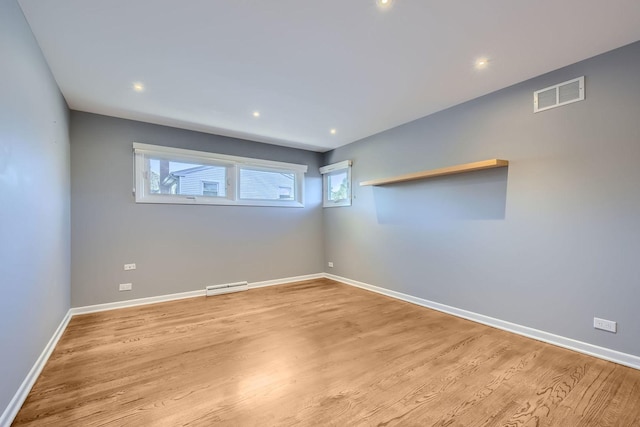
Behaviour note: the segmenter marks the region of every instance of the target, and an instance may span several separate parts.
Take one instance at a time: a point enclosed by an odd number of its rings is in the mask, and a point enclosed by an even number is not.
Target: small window
[[[290,187],[286,187],[280,186],[279,189],[279,198],[282,199],[290,199],[293,197],[292,194],[292,188]]]
[[[219,188],[220,182],[202,181],[202,195],[204,196],[213,197],[217,197],[219,194]]]
[[[323,178],[323,207],[327,207],[350,206],[352,197],[351,194],[351,161],[348,160],[319,168]]]
[[[188,150],[134,143],[135,171],[135,195],[137,203],[211,204],[303,207],[304,174],[307,169],[307,165],[301,165],[224,155]]]

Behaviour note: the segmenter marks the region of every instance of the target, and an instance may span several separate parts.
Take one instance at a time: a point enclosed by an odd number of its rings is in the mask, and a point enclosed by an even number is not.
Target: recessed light
[[[260,117],[260,112],[258,111],[254,111],[252,114],[253,116],[257,118]]]
[[[478,58],[475,63],[475,68],[478,69],[484,69],[488,66],[489,60],[490,59],[486,58],[482,57],[484,58]]]
[[[134,91],[139,92],[143,92],[145,88],[143,83],[139,82],[134,82],[132,86]]]
[[[337,131],[335,130],[337,129],[331,129],[330,132],[332,135],[335,135]]]
[[[388,8],[391,6],[392,0],[376,0],[378,7],[383,8]]]

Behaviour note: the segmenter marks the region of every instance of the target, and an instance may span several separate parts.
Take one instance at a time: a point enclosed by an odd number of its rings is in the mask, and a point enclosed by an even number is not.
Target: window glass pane
[[[348,198],[348,174],[347,169],[339,172],[334,173],[327,176],[327,182],[328,186],[327,197],[329,201],[336,201],[343,200]]]
[[[171,194],[201,196],[222,197],[226,197],[226,167],[221,166],[181,162],[158,158],[149,158],[149,176],[150,194]]]
[[[203,188],[203,195],[206,196],[211,196],[213,197],[218,196],[219,187],[219,183],[217,182],[204,181],[202,182]]]
[[[295,173],[268,171],[243,168],[240,171],[240,199],[266,200],[295,200]]]

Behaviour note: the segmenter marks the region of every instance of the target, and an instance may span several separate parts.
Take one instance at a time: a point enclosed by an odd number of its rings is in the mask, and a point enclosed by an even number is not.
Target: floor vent
[[[534,113],[565,105],[571,103],[584,100],[585,98],[585,93],[584,76],[571,80],[543,89],[534,92]]]
[[[206,296],[210,296],[248,290],[248,282],[244,281],[245,282],[240,282],[225,284],[215,285],[211,285],[206,287]]]

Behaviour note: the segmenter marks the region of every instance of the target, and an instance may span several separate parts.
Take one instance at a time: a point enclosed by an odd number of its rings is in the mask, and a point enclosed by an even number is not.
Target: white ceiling
[[[374,0],[185,0],[19,0],[21,5],[66,100],[72,109],[319,151],[335,148],[490,92],[629,43],[640,40],[640,0],[394,0],[391,7],[383,11]],[[474,70],[474,61],[483,55],[491,60],[483,71]],[[134,81],[146,85],[143,93],[132,91]],[[259,109],[259,119],[251,114]]]

